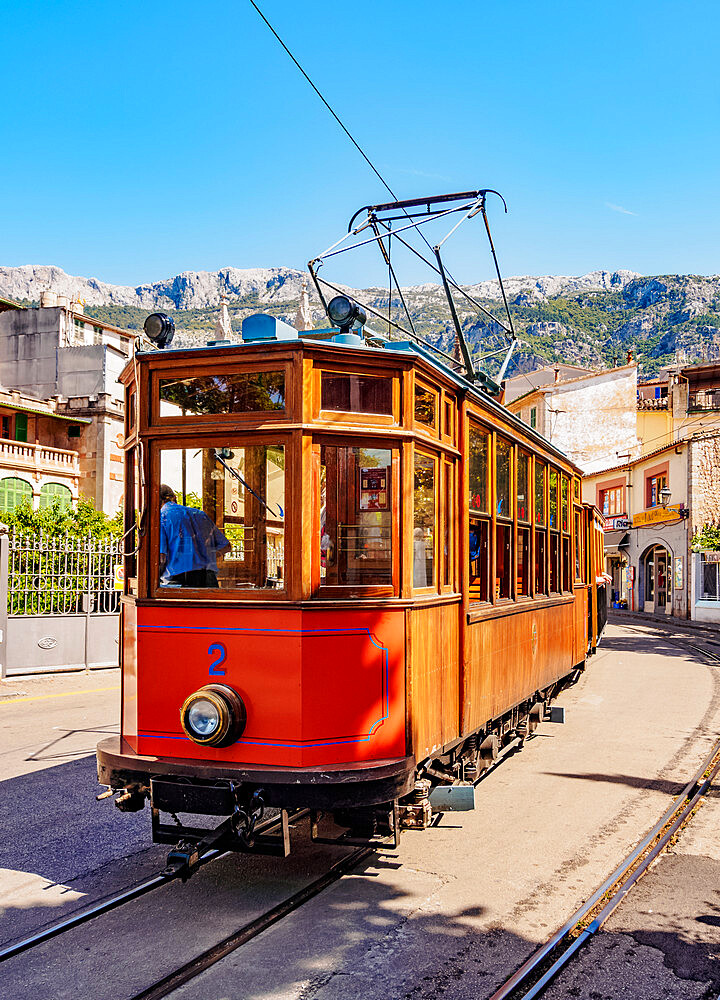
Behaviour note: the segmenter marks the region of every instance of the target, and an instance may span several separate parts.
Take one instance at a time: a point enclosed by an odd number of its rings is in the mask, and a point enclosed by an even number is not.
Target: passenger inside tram
[[[162,481],[179,484],[175,505],[161,495],[160,542],[160,587],[220,588],[224,590],[255,589],[282,589],[284,585],[284,530],[285,478],[284,447],[280,445],[234,445],[195,449],[162,449],[160,465]],[[173,539],[164,524],[174,528],[175,522],[182,528],[184,550],[193,554],[186,559],[200,565],[174,565],[169,557]]]

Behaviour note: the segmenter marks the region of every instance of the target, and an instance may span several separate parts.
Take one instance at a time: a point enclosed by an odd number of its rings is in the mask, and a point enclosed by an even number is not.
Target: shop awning
[[[621,554],[620,549],[627,546],[629,541],[629,533],[623,529],[604,532],[604,554]]]

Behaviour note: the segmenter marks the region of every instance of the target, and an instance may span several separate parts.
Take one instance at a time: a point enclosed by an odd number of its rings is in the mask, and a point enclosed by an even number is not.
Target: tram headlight
[[[244,730],[246,723],[246,708],[240,696],[231,688],[225,685],[211,684],[199,689],[186,699],[181,710],[181,723],[184,731],[190,739],[201,745],[217,747],[227,746],[237,740]]]
[[[367,317],[365,310],[356,302],[344,295],[338,295],[331,300],[327,307],[328,315],[333,325],[339,327],[344,332],[349,331],[355,322],[362,326],[366,323]]]
[[[155,313],[148,316],[144,323],[144,331],[147,337],[160,349],[167,347],[172,342],[175,332],[175,327],[173,319],[166,314],[160,313]]]

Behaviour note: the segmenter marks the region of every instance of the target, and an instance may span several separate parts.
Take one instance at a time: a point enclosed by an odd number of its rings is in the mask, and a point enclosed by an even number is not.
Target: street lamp
[[[671,490],[666,486],[659,491],[659,498],[661,503],[663,507],[667,507],[669,501],[671,497]]]

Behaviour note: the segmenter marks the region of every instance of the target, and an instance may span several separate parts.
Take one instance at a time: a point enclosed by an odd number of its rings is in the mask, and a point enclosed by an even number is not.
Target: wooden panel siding
[[[409,681],[409,704],[412,708],[411,726],[412,748],[418,761],[431,754],[434,750],[456,738],[459,718],[459,624],[461,605],[456,603],[409,609],[407,613],[407,670]]]
[[[464,676],[462,733],[469,733],[529,697],[537,690],[548,686],[568,673],[574,664],[573,648],[575,603],[568,602],[550,607],[534,609],[500,618],[491,618],[470,624],[466,627],[467,649]]]

